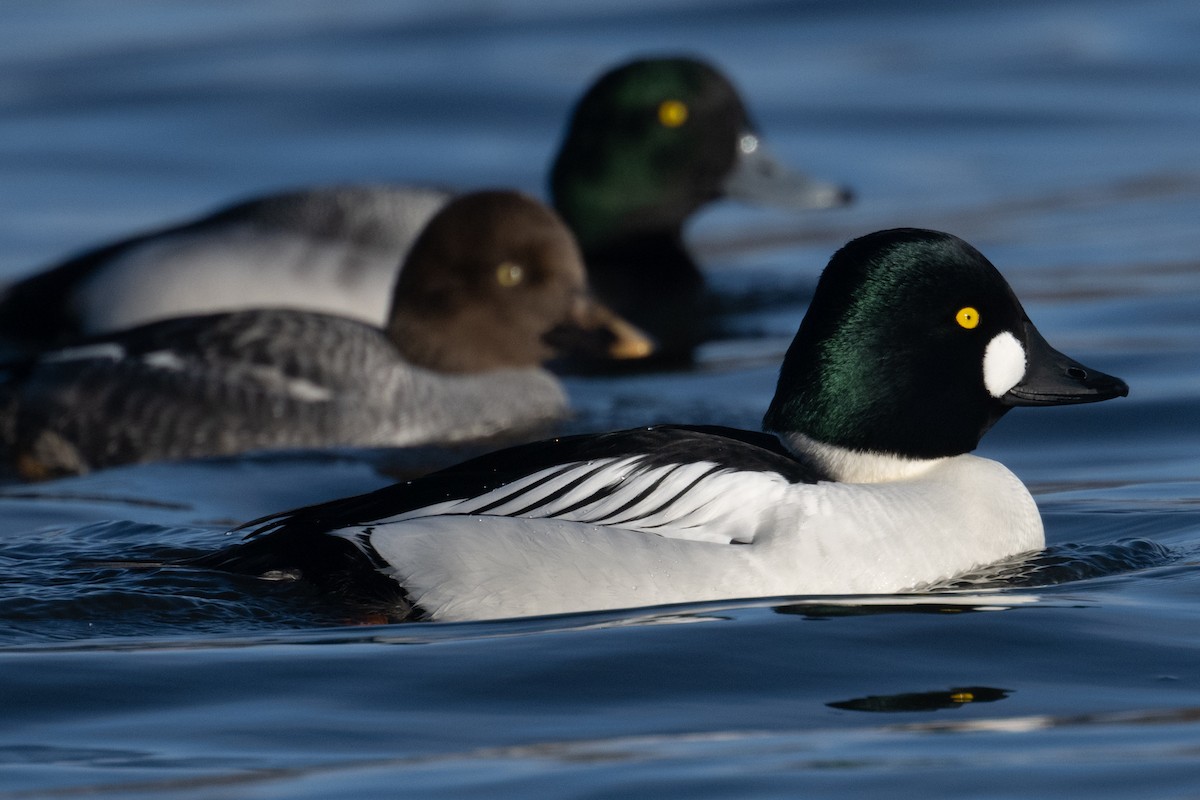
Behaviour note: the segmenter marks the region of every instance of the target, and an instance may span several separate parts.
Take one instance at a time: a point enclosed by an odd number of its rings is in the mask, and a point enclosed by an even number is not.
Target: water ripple
[[[1026,588],[1052,586],[1123,574],[1139,570],[1167,565],[1179,559],[1182,555],[1151,540],[1140,538],[1127,538],[1104,544],[1069,544],[1053,545],[1040,552],[991,565],[936,585],[934,589],[961,589]]]

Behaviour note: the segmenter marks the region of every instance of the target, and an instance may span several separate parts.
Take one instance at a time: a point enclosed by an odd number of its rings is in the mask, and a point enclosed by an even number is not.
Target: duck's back
[[[432,188],[396,186],[354,186],[311,189],[268,196],[227,207],[195,221],[146,234],[86,252],[9,287],[0,302],[0,333],[15,341],[49,344],[169,317],[257,307],[279,306],[337,313],[381,326],[385,321],[394,281],[406,252],[421,229],[451,196],[448,192]]]

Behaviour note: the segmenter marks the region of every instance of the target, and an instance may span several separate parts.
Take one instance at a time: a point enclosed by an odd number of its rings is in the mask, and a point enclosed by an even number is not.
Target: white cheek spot
[[[1026,369],[1026,355],[1023,347],[1013,334],[1005,331],[996,335],[988,344],[985,350],[983,361],[983,374],[985,387],[991,396],[999,398],[1015,386],[1024,377]]]

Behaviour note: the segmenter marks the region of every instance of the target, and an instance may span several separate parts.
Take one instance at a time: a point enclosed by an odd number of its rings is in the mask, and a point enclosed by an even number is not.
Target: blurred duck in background
[[[473,441],[537,428],[565,416],[569,406],[562,386],[541,364],[562,353],[579,351],[616,358],[640,358],[652,352],[650,340],[591,297],[579,248],[559,216],[539,202],[511,191],[488,191],[461,196],[438,213],[413,244],[395,287],[386,329],[355,319],[300,309],[254,309],[169,319],[90,339],[0,367],[0,448],[5,463],[24,479],[40,479],[132,462],[228,454],[265,449],[346,446],[396,446]]]
[[[723,197],[800,210],[846,205],[851,195],[845,188],[811,179],[782,165],[769,153],[732,83],[712,66],[691,58],[648,58],[628,62],[602,75],[575,106],[549,179],[553,203],[579,239],[597,297],[656,338],[656,359],[686,362],[706,333],[704,278],[683,243],[683,224],[698,208]],[[39,349],[174,316],[271,306],[329,312],[385,326],[397,267],[423,225],[452,197],[447,191],[425,187],[380,185],[312,188],[246,200],[193,221],[142,234],[82,253],[11,285],[0,298],[0,334],[13,349]]]

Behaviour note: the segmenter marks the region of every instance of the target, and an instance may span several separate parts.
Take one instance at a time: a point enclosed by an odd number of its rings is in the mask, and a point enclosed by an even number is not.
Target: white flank
[[[1006,331],[996,335],[988,344],[983,358],[983,376],[986,389],[994,398],[1000,398],[1021,381],[1026,372],[1026,355],[1022,346],[1013,334]]]
[[[326,242],[285,232],[264,232],[253,226],[230,225],[218,234],[178,234],[149,242],[107,263],[104,269],[83,285],[81,321],[87,333],[105,332],[179,315],[271,306],[325,311],[381,325],[386,318],[391,286],[398,271],[399,254],[363,248],[356,251],[351,243],[340,241]],[[357,281],[346,280],[344,264],[352,261],[360,267]]]
[[[1045,544],[1040,518],[1031,497],[1017,478],[996,462],[965,455],[934,462],[921,477],[876,484],[788,484],[778,475],[732,471],[694,472],[666,466],[635,472],[626,458],[574,464],[541,472],[542,487],[519,480],[521,499],[545,501],[517,517],[496,515],[489,503],[515,510],[514,484],[472,499],[440,504],[412,513],[332,532],[353,539],[364,535],[411,599],[435,620],[466,620],[736,598],[837,594],[892,593],[922,586]],[[610,493],[580,495],[597,486],[601,473],[619,482]],[[654,501],[640,497],[643,476],[657,482]],[[605,513],[621,522],[599,522]],[[551,484],[566,490],[561,496],[550,490]]]

